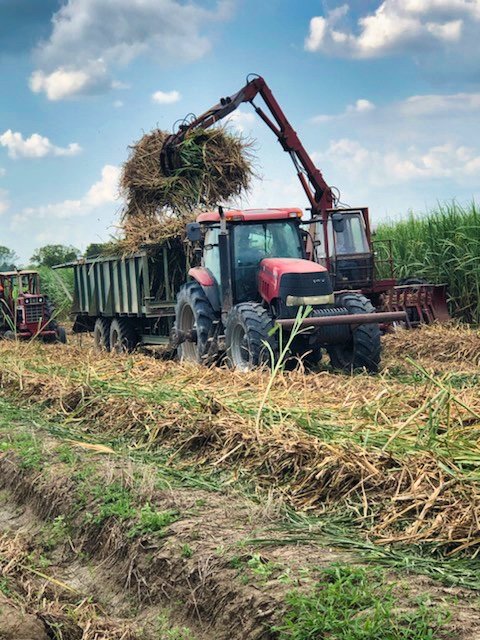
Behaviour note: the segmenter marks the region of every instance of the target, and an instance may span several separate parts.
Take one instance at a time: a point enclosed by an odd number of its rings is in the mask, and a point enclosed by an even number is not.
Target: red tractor
[[[405,311],[404,324],[409,327],[422,323],[448,320],[445,285],[432,285],[419,278],[409,278],[398,282],[395,277],[391,246],[373,242],[367,208],[346,209],[338,207],[339,198],[336,189],[329,186],[307,152],[264,79],[253,74],[247,80],[247,84],[237,93],[221,99],[219,103],[197,118],[180,126],[178,131],[167,139],[161,153],[160,161],[164,174],[174,173],[179,167],[179,155],[175,148],[184,138],[187,132],[194,128],[208,128],[227,116],[244,103],[250,103],[257,114],[276,136],[283,150],[289,154],[293,162],[298,176],[310,204],[311,218],[306,222],[308,231],[305,235],[307,256],[327,268],[332,278],[334,290],[339,293],[356,291],[366,296],[377,309],[383,311]],[[257,96],[261,97],[268,110],[269,115],[253,101]]]
[[[201,213],[195,223],[187,224],[187,239],[198,246],[202,264],[189,270],[192,280],[183,285],[178,292],[172,341],[183,361],[208,362],[225,355],[230,366],[243,371],[277,360],[282,347],[290,340],[289,355],[313,365],[320,361],[323,347],[327,350],[334,368],[349,371],[363,369],[373,372],[378,370],[381,352],[379,323],[405,320],[404,311],[377,313],[367,297],[357,292],[334,293],[330,275],[325,267],[306,258],[305,233],[301,228],[302,210],[291,208],[224,212],[221,206],[218,212]]]
[[[66,333],[64,328],[58,325],[55,319],[53,307],[46,296],[41,293],[39,274],[35,271],[24,270],[22,271],[0,272],[0,337],[8,339],[29,339],[37,337],[45,341],[55,341],[66,343]]]

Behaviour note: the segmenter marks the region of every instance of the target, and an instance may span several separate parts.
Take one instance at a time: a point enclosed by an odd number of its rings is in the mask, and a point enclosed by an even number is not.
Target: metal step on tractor
[[[0,337],[6,339],[27,339],[38,338],[46,342],[57,342],[66,343],[66,333],[64,328],[60,326],[55,318],[55,314],[53,306],[46,295],[41,292],[39,275],[37,271],[27,270],[22,271],[0,272]]]

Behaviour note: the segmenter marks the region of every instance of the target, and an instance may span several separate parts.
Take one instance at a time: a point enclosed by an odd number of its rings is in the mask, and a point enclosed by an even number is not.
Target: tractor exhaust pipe
[[[334,316],[312,317],[303,319],[299,326],[303,328],[324,326],[341,325],[352,325],[371,324],[375,323],[380,324],[386,324],[398,321],[406,321],[407,317],[406,312],[401,311],[397,312],[386,312],[359,314],[350,314]],[[277,319],[275,323],[288,330],[292,329],[296,322],[296,319]]]

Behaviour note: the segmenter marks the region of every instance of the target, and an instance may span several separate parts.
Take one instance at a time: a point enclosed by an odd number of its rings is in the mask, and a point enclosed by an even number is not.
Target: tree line
[[[34,252],[30,259],[30,264],[34,266],[43,267],[51,267],[55,265],[74,261],[81,257],[95,257],[102,254],[107,244],[99,243],[91,243],[83,253],[78,249],[70,245],[54,244],[45,245]],[[10,271],[19,268],[20,264],[20,260],[15,251],[5,246],[0,246],[0,271]]]

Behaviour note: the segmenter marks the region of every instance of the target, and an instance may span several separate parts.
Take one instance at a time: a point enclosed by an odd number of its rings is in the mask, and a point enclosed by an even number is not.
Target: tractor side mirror
[[[345,229],[345,222],[344,217],[342,213],[337,212],[332,214],[332,222],[335,233],[343,233]]]
[[[201,241],[202,236],[201,229],[201,225],[196,222],[186,224],[186,235],[188,240],[192,243],[196,243]]]

